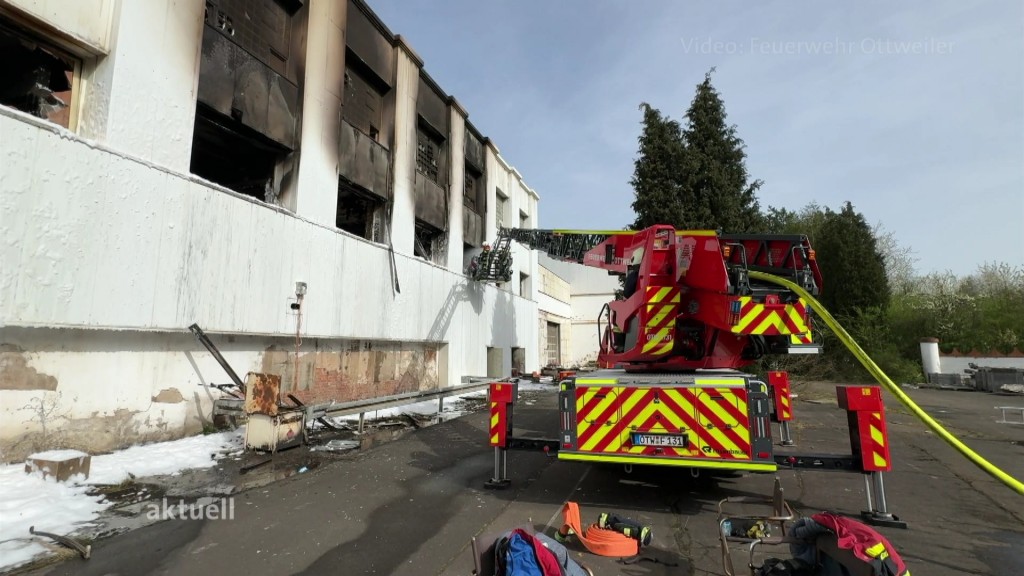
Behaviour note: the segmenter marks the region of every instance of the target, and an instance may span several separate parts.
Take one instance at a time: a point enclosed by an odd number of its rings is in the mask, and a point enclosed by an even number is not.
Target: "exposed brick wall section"
[[[330,344],[314,341],[303,347],[299,359],[299,369],[297,381],[294,373],[295,355],[293,350],[272,347],[264,352],[262,372],[280,375],[283,400],[291,393],[304,403],[336,401],[340,402],[381,397],[404,393],[435,389],[438,385],[438,351],[436,346],[422,343],[399,343],[358,340],[335,342]]]

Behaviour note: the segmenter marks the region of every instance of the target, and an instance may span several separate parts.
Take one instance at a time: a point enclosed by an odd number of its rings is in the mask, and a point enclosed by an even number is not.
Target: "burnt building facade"
[[[495,287],[467,281],[463,268],[500,225],[536,226],[539,198],[453,96],[435,82],[407,39],[392,33],[363,0],[79,0],[0,0],[0,46],[9,57],[0,66],[0,285],[0,457],[9,461],[41,448],[64,447],[98,450],[192,433],[207,425],[215,392],[205,385],[227,381],[223,371],[187,330],[194,322],[208,332],[237,372],[277,373],[285,391],[307,402],[369,398],[453,386],[467,376],[498,376],[539,368],[537,257],[517,248],[515,281]]]

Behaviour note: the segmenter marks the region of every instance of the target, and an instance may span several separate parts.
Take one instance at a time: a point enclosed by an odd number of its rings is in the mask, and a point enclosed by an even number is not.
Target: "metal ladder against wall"
[[[565,230],[552,230],[509,228],[501,228],[490,251],[484,252],[474,258],[474,265],[470,265],[469,276],[476,281],[493,281],[506,282],[511,280],[511,254],[510,245],[513,240],[532,250],[539,250],[558,260],[582,263],[586,253],[609,237],[609,233]]]
[[[473,280],[482,281],[488,281],[507,282],[511,280],[511,238],[504,233],[505,229],[502,229],[490,250],[483,252],[474,258],[475,266],[471,264],[470,275]]]

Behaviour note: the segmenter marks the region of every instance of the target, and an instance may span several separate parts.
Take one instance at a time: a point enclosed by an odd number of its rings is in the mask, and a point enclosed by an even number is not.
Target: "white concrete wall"
[[[0,157],[5,159],[0,188],[0,312],[4,326],[88,328],[109,331],[164,331],[182,334],[193,321],[215,333],[279,336],[294,332],[294,316],[286,309],[297,279],[308,283],[304,337],[447,342],[448,384],[458,383],[463,375],[485,374],[487,345],[504,349],[504,373],[511,372],[511,347],[526,348],[528,371],[538,369],[537,304],[508,292],[466,281],[462,275],[402,254],[395,256],[402,293],[393,294],[386,249],[248,198],[79,139],[61,129],[16,112],[0,109]],[[195,412],[189,359],[181,353],[141,352],[125,349],[102,355],[71,355],[58,351],[30,356],[30,368],[57,378],[66,418],[87,418],[97,402],[127,410],[148,407],[134,419],[180,431],[187,414]],[[10,410],[26,405],[27,391],[0,390],[0,440],[25,433],[27,424]],[[156,389],[177,388],[189,405],[174,407],[149,402]],[[239,372],[257,368],[258,355],[248,351],[232,361]],[[115,395],[95,393],[109,386],[122,391]],[[221,373],[207,362],[207,372]],[[95,401],[79,402],[86,395]]]
[[[497,198],[497,189],[501,190],[507,199],[505,227],[519,227],[520,210],[531,215],[526,227],[533,227],[536,217],[537,207],[536,202],[537,194],[524,183],[521,175],[500,154],[497,148],[492,144],[486,147],[488,210],[485,220],[486,231],[485,238],[487,243],[493,243],[497,234],[497,225],[496,210],[500,207]],[[513,267],[513,277],[507,288],[513,292],[529,299],[537,299],[540,276],[537,253],[513,241],[512,247]],[[521,295],[519,273],[525,274],[530,278],[529,282],[528,293]]]
[[[84,67],[78,131],[85,137],[97,140],[113,148],[184,173],[189,170],[194,126],[204,9],[204,0],[125,1],[119,2],[112,28],[112,47],[109,55],[87,62]]]
[[[112,15],[118,0],[0,0],[0,7],[5,7],[61,31],[71,40],[86,50],[98,54],[105,54],[109,50]]]
[[[118,417],[99,428],[116,428],[125,440],[172,436],[196,428],[209,402],[196,395],[197,383],[228,380],[186,330],[194,322],[215,336],[236,371],[259,370],[263,350],[294,337],[295,316],[289,309],[296,280],[308,283],[303,326],[304,341],[334,344],[352,339],[444,344],[438,364],[450,384],[487,371],[487,346],[503,350],[502,374],[511,373],[511,348],[525,348],[527,373],[539,368],[537,283],[539,272],[536,253],[518,254],[516,267],[533,278],[530,294],[518,295],[518,279],[504,290],[467,281],[450,255],[446,268],[413,257],[416,98],[421,62],[403,43],[396,50],[397,65],[394,206],[391,227],[400,292],[394,290],[388,247],[351,236],[333,227],[337,182],[337,116],[344,41],[344,0],[312,1],[306,86],[296,214],[254,200],[189,175],[203,12],[202,0],[152,0],[114,3],[108,54],[87,66],[79,134],[0,106],[0,354],[12,354],[20,369],[56,388],[6,389],[0,369],[0,445],[40,427],[20,409],[33,401],[50,403],[70,430],[88,419]],[[537,196],[502,158],[488,150],[488,236],[493,239],[494,181],[504,181],[504,190],[536,219]],[[453,142],[460,143],[465,120],[453,110]],[[461,184],[451,194],[461,199]]]
[[[415,212],[415,181],[417,138],[417,119],[416,104],[419,86],[420,62],[415,54],[407,44],[400,42],[396,53],[397,60],[396,113],[396,129],[395,144],[392,150],[394,173],[393,189],[394,193],[394,202],[391,226],[391,237],[394,248],[397,252],[410,255],[414,254]]]
[[[961,374],[970,367],[969,365],[973,363],[980,367],[1001,368],[1017,368],[1024,369],[1024,357],[977,357],[955,356],[940,356],[940,365],[941,373],[948,374]]]
[[[404,255],[397,256],[397,273],[405,289],[393,297],[386,249],[184,175],[160,169],[125,155],[81,141],[58,129],[16,112],[0,109],[0,157],[7,159],[0,195],[2,203],[0,299],[0,314],[8,326],[60,326],[117,329],[180,330],[196,321],[210,331],[276,335],[293,330],[285,307],[297,280],[308,282],[306,336],[424,340],[436,311],[455,285],[465,283],[458,274]],[[534,309],[536,304],[484,287],[484,307],[505,299],[512,308]],[[459,319],[458,325],[491,324],[486,312]],[[474,333],[474,340],[489,342],[496,339]]]
[[[550,296],[558,300],[566,303],[570,302],[571,296],[570,285],[562,278],[543,265],[539,265],[540,271],[540,282],[538,286],[539,292]]]
[[[295,213],[324,226],[332,226],[336,223],[339,150],[338,144],[340,136],[342,100],[344,95],[345,39],[347,0],[317,0],[309,4],[306,60],[303,92],[298,187],[302,192],[296,196]]]
[[[448,236],[446,260],[447,267],[452,270],[461,270],[465,268],[463,245],[463,212],[464,208],[463,199],[465,169],[466,113],[457,102],[453,101],[449,107],[450,127],[450,172],[448,230]]]
[[[572,310],[571,305],[567,302],[558,300],[546,294],[540,293],[537,301],[539,310],[564,319],[568,320],[572,318]]]
[[[542,255],[540,259],[541,264],[569,285],[570,297],[572,338],[567,351],[563,355],[567,365],[585,364],[596,360],[599,348],[598,331],[598,315],[605,304],[614,299],[615,292],[619,286],[617,277],[608,275],[606,270],[558,260]]]

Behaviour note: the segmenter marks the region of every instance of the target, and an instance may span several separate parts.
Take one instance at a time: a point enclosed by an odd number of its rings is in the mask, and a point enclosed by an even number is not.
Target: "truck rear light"
[[[771,456],[769,452],[758,452],[756,456],[760,459],[767,459]]]

